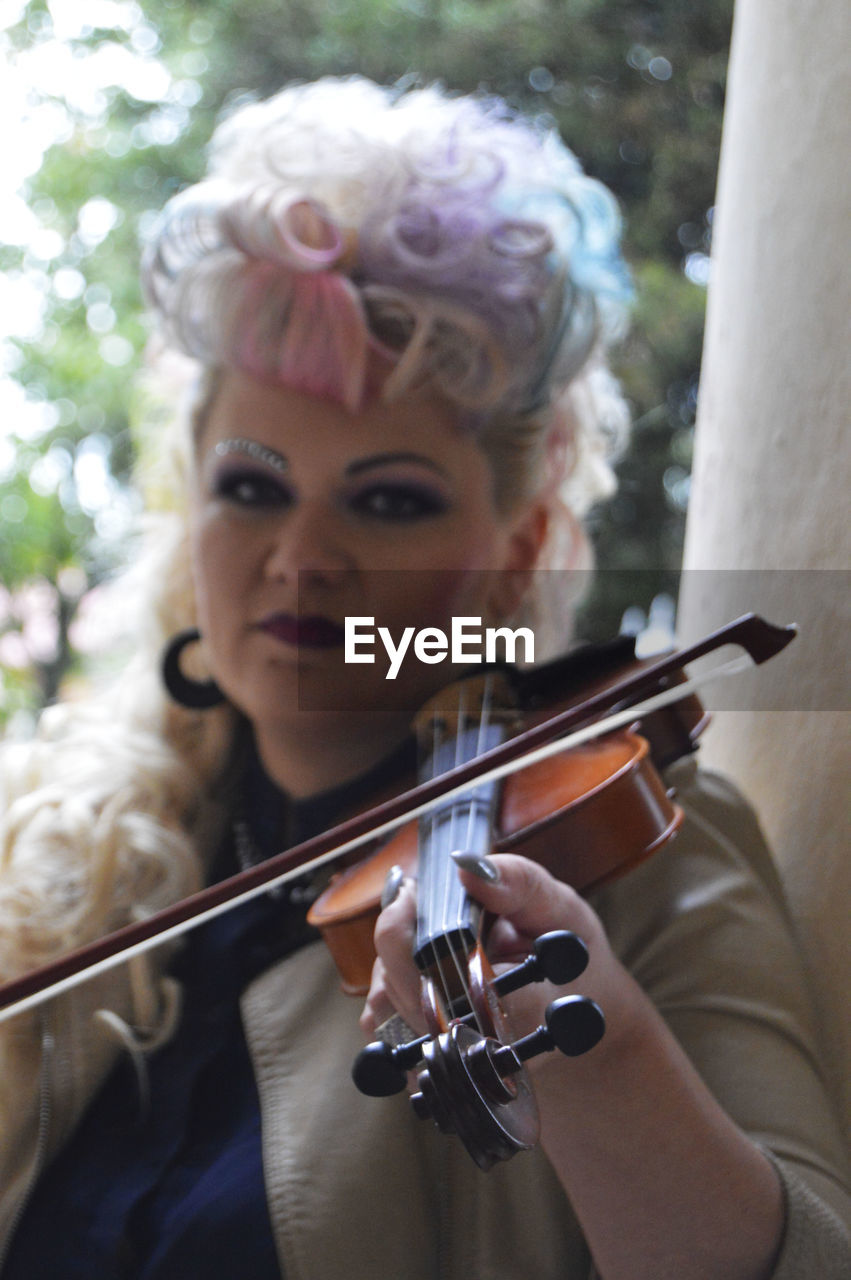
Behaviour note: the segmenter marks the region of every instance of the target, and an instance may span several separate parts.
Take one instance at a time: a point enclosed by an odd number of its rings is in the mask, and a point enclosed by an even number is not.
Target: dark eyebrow
[[[373,455],[356,461],[346,466],[346,474],[350,476],[359,474],[366,470],[376,467],[403,462],[412,462],[430,469],[445,478],[447,473],[438,463],[429,457],[412,452],[390,452]]]

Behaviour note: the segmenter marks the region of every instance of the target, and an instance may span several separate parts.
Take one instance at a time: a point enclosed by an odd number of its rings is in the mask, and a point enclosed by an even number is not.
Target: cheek
[[[207,617],[211,595],[211,574],[212,556],[210,550],[209,528],[201,522],[198,517],[194,516],[192,525],[190,542],[191,558],[191,568],[199,614],[199,620],[202,631],[206,629]]]
[[[405,627],[412,626],[417,630],[432,626],[449,633],[452,618],[458,616],[484,616],[492,593],[494,572],[480,567],[475,563],[467,567],[444,569],[399,571],[375,575],[371,588],[367,587],[368,604],[365,611],[376,616],[376,625],[387,625],[395,635]]]
[[[410,567],[371,574],[367,593],[370,597],[368,612],[383,615],[392,625],[434,626],[447,631],[453,616],[485,616],[503,561],[503,538],[495,522],[486,511],[480,518],[423,533],[409,555],[398,558],[400,563],[408,561]]]
[[[455,543],[447,568],[438,575],[433,587],[433,604],[448,617],[461,615],[482,616],[486,611],[496,583],[504,569],[504,547],[501,531],[494,522],[484,517],[465,530]]]
[[[202,514],[193,523],[191,538],[191,564],[201,630],[206,632],[217,631],[228,615],[228,607],[231,602],[235,603],[240,594],[240,586],[245,567],[245,556],[237,556],[235,549],[235,540],[229,536],[225,521]]]

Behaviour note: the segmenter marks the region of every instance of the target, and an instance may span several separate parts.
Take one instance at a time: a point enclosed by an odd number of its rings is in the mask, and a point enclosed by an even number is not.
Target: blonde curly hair
[[[550,516],[541,570],[588,568],[590,557],[580,521],[592,503],[615,487],[609,461],[627,431],[627,409],[605,361],[605,348],[622,331],[629,284],[618,249],[619,217],[612,195],[585,174],[549,124],[519,120],[498,100],[452,96],[434,87],[399,93],[354,77],[289,88],[265,102],[242,106],[221,124],[212,141],[209,177],[171,200],[144,252],[143,281],[166,345],[187,357],[195,389],[158,446],[172,492],[148,523],[142,556],[122,588],[135,605],[135,655],[117,686],[83,704],[50,709],[33,743],[7,747],[0,771],[0,977],[7,977],[183,895],[198,885],[228,802],[222,791],[235,740],[236,715],[228,706],[200,714],[169,704],[159,682],[159,653],[168,637],[195,622],[186,495],[193,431],[215,391],[217,371],[230,366],[341,402],[354,412],[374,394],[390,399],[428,382],[457,407],[459,429],[474,432],[492,463],[498,501],[505,510],[534,499],[545,504]],[[561,574],[542,573],[530,602],[532,619],[563,637],[571,603]],[[378,382],[369,373],[378,361],[384,373]]]

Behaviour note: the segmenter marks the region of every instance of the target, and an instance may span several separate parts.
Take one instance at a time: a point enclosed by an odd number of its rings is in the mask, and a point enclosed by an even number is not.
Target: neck
[[[288,794],[296,799],[306,798],[341,785],[357,777],[376,765],[401,744],[411,731],[408,723],[376,717],[369,723],[353,726],[349,720],[343,729],[332,722],[330,716],[317,714],[301,716],[295,733],[291,726],[255,725],[255,737],[259,756],[268,775]]]

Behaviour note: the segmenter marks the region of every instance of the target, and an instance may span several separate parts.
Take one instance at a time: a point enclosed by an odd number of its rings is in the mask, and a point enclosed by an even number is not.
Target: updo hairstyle
[[[618,249],[620,218],[610,192],[585,174],[548,121],[521,120],[499,100],[449,96],[438,88],[384,89],[360,78],[330,79],[286,89],[267,101],[242,105],[221,123],[212,140],[208,177],[169,201],[145,251],[144,286],[167,343],[210,368],[235,367],[257,377],[338,401],[354,412],[375,395],[389,401],[427,382],[457,407],[460,427],[477,433],[494,466],[498,501],[506,509],[535,495],[551,508],[548,568],[587,564],[577,522],[593,502],[614,488],[608,460],[622,441],[627,425],[626,407],[604,361],[605,347],[623,331],[629,280]]]

